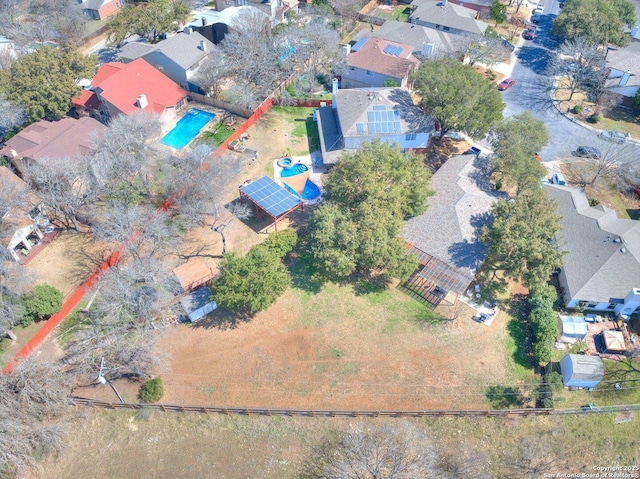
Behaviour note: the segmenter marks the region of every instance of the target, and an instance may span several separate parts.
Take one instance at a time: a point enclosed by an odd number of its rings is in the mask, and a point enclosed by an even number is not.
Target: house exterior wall
[[[429,28],[431,29],[444,31],[453,34],[464,36],[476,36],[473,33],[453,28],[435,24],[420,18],[414,18],[416,19],[411,19],[411,23]]]
[[[396,77],[373,71],[351,66],[347,66],[344,70],[342,77],[342,88],[356,88],[379,87],[385,87],[384,82],[389,79],[394,80],[399,87],[406,87],[407,82],[407,78]]]
[[[430,133],[419,133],[409,139],[407,134],[395,135],[360,135],[353,137],[344,137],[345,149],[355,149],[359,148],[361,144],[372,141],[375,139],[390,143],[397,142],[402,149],[409,149],[426,148],[428,144],[430,136]]]
[[[117,12],[121,8],[122,0],[112,0],[101,7],[98,12],[99,20],[104,19]]]

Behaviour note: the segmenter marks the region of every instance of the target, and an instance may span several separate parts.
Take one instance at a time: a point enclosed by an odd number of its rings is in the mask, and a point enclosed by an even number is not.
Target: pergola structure
[[[257,218],[260,219],[260,211],[264,212],[272,218],[277,232],[277,225],[279,220],[299,207],[303,209],[304,207],[301,199],[296,196],[267,176],[263,176],[257,180],[244,184],[239,187],[240,200],[242,204],[244,199],[247,198],[255,205]]]

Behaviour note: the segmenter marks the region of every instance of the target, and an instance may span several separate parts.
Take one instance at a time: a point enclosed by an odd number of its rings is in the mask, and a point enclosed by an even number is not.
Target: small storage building
[[[212,291],[207,287],[200,287],[180,300],[181,303],[189,319],[192,323],[197,321],[209,313],[217,309],[217,303],[211,300]]]
[[[560,316],[560,317],[561,324],[562,338],[563,341],[568,342],[578,341],[583,339],[587,336],[588,330],[587,324],[583,316]]]
[[[604,377],[604,366],[600,356],[590,356],[586,355],[566,354],[560,362],[560,366],[564,387],[570,387],[590,389],[595,388]]]

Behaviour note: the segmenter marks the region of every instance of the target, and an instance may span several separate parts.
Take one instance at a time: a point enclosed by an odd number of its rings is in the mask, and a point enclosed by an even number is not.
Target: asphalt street
[[[571,154],[578,146],[594,146],[604,151],[616,147],[598,138],[599,130],[573,122],[558,111],[551,100],[553,77],[547,73],[547,66],[553,52],[559,45],[550,33],[552,21],[559,13],[559,5],[557,0],[549,0],[540,3],[546,8],[538,27],[538,34],[534,40],[523,40],[513,54],[516,60],[510,76],[517,81],[514,86],[502,93],[505,104],[505,117],[516,115],[528,110],[536,117],[544,121],[549,133],[549,144],[541,150],[540,154],[544,162],[558,161],[569,161],[573,158]],[[625,156],[630,155],[640,159],[640,145],[628,142],[624,146]]]

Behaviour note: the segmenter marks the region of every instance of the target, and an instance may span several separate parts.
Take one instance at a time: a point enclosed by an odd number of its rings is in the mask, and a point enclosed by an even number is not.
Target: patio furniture
[[[25,256],[27,256],[29,252],[28,251],[26,248],[22,248],[21,251],[21,253]]]

